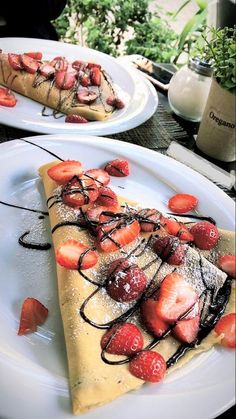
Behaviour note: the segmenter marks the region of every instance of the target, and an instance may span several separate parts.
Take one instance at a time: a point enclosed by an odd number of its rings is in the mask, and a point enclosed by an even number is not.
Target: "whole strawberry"
[[[101,340],[101,347],[107,352],[111,354],[121,355],[125,355],[129,356],[139,351],[143,348],[143,337],[140,331],[137,326],[131,323],[119,323],[121,324],[116,324],[111,327],[103,336]]]
[[[164,377],[166,370],[166,363],[162,355],[154,351],[149,350],[145,350],[136,355],[129,363],[129,369],[130,373],[139,378],[145,381],[153,382],[157,382],[161,381]]]
[[[220,236],[217,227],[213,224],[206,221],[203,221],[196,224],[190,229],[190,233],[192,234],[194,238],[194,242],[197,247],[202,250],[209,250],[214,248],[217,244]]]

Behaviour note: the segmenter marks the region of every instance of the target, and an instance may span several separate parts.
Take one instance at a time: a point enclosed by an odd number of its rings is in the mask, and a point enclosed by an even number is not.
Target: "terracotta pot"
[[[222,88],[215,80],[213,80],[199,130],[196,142],[197,147],[207,155],[216,159],[227,162],[234,161],[236,157],[235,136],[235,105],[236,99],[235,95]]]

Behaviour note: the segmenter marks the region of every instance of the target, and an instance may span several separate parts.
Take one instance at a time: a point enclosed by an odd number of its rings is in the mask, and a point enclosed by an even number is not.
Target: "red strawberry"
[[[89,221],[98,223],[101,215],[103,212],[108,211],[108,208],[100,205],[101,206],[98,206],[90,208],[86,211],[86,215]],[[109,212],[114,212],[114,213],[118,211],[118,207],[116,206],[114,207],[109,207]]]
[[[91,80],[89,74],[85,73],[84,72],[81,76],[80,74],[79,82],[80,80],[80,84],[84,87],[87,87],[91,85]]]
[[[154,382],[159,382],[164,378],[166,370],[166,363],[162,355],[154,351],[146,350],[136,355],[129,363],[129,370],[131,374],[145,381]]]
[[[231,313],[222,317],[217,323],[214,329],[218,336],[219,335],[224,334],[223,338],[221,342],[222,345],[229,348],[236,348],[236,313]]]
[[[92,203],[97,199],[98,195],[98,188],[93,180],[83,176],[76,179],[72,179],[72,181],[66,185],[62,192],[62,198],[64,203],[70,206],[74,207],[78,207]]]
[[[18,54],[13,54],[9,53],[8,56],[8,61],[11,67],[15,70],[22,70],[23,68],[23,66],[21,62],[21,56]]]
[[[179,265],[184,262],[184,258],[186,251],[186,249],[184,245],[180,243],[180,241],[177,237],[171,236],[165,236],[163,237],[157,238],[155,242],[154,243],[154,249],[160,258],[164,261],[165,261],[171,265]]]
[[[157,301],[152,298],[149,298],[143,302],[140,309],[141,313],[141,318],[147,329],[149,331],[158,337],[162,336],[168,328],[169,324],[159,317],[158,317],[156,308],[157,306]]]
[[[40,52],[28,52],[24,54],[34,59],[39,61],[42,60],[42,53]]]
[[[117,301],[122,302],[127,302],[132,301],[138,298],[143,292],[146,287],[147,283],[147,279],[144,271],[135,264],[128,264],[128,267],[124,267],[121,262],[119,267],[117,267],[112,275],[108,276],[109,280],[106,288],[108,293],[110,297]],[[110,268],[112,270],[112,263]]]
[[[97,204],[100,205],[108,207],[113,207],[118,205],[118,201],[117,196],[113,190],[112,190],[108,187],[103,187],[103,186],[99,188],[99,195],[96,201]]]
[[[97,187],[106,186],[107,186],[110,181],[110,177],[108,173],[104,170],[100,169],[91,169],[87,171],[84,174],[90,177],[97,182],[95,182],[97,186]]]
[[[130,172],[129,169],[129,164],[127,160],[118,159],[114,159],[116,160],[111,161],[105,166],[104,170],[109,173],[109,175],[117,177],[124,177],[128,176]]]
[[[159,211],[155,209],[151,209],[147,208],[148,209],[143,209],[138,212],[138,216],[141,229],[141,231],[146,232],[151,232],[157,230],[159,226],[160,217],[160,213]]]
[[[77,60],[73,62],[72,65],[73,68],[78,71],[85,65],[85,62]]]
[[[59,163],[53,166],[49,169],[47,173],[49,177],[59,184],[65,184],[71,180],[74,176],[80,176],[83,172],[82,168],[82,164],[78,161],[72,160],[68,160]]]
[[[85,270],[91,268],[96,264],[98,260],[98,256],[97,252],[81,243],[75,240],[70,239],[63,243],[56,251],[56,260],[58,264],[68,269],[76,270],[77,269]]]
[[[125,105],[123,101],[120,99],[114,96],[109,96],[106,101],[109,106],[112,106],[118,109],[120,109],[124,108]]]
[[[13,107],[16,105],[17,101],[14,94],[13,93],[10,89],[2,87],[0,87],[0,105],[3,106],[9,107]]]
[[[99,229],[98,234],[98,239],[99,247],[102,251],[107,252],[112,252],[118,250],[126,245],[130,243],[137,238],[140,232],[140,226],[137,220],[133,220],[123,226],[121,225],[112,229],[108,233],[103,227]]]
[[[101,69],[101,65],[100,65],[96,63],[87,63],[87,68],[91,69],[95,67],[96,67],[100,69]]]
[[[99,94],[94,91],[89,91],[88,89],[84,89],[77,92],[77,98],[79,102],[79,103],[86,104],[90,104],[96,100]]]
[[[101,340],[101,347],[107,352],[111,354],[121,355],[125,355],[130,356],[139,351],[143,349],[143,338],[141,333],[137,326],[131,323],[120,323],[116,324],[104,334]]]
[[[75,114],[70,114],[66,116],[65,121],[65,122],[70,123],[88,123],[88,121],[85,117]]]
[[[40,302],[37,299],[28,297],[24,300],[21,311],[20,325],[19,326],[18,335],[23,335],[34,332],[37,330],[37,326],[39,326],[43,324],[46,320],[48,315],[48,309]]]
[[[75,78],[74,74],[64,70],[59,70],[61,71],[57,71],[55,77],[55,83],[58,88],[64,90],[69,90],[73,88],[76,82],[76,78]]]
[[[164,228],[169,234],[174,236],[178,236],[179,239],[183,241],[193,241],[193,236],[185,225],[172,218],[167,218],[162,216],[161,221],[161,223]]]
[[[185,319],[178,321],[176,326],[174,327],[173,332],[176,338],[182,342],[189,343],[193,342],[196,338],[199,330],[200,319],[199,315],[196,316],[190,319]]]
[[[35,74],[37,71],[40,65],[39,62],[25,54],[22,54],[20,58],[21,59],[21,63],[23,67],[26,71],[27,72],[31,74]]]
[[[48,64],[45,63],[40,66],[39,70],[43,77],[48,78],[55,73],[55,68],[52,66]]]
[[[161,284],[159,298],[157,304],[157,312],[160,317],[164,320],[168,322],[173,322],[175,321],[194,305],[198,298],[197,294],[191,286],[184,280],[183,276],[176,272],[167,275]]]
[[[193,236],[195,245],[200,249],[205,250],[209,250],[215,247],[217,244],[220,236],[217,227],[213,224],[206,221],[202,221],[194,225],[190,230],[190,232]]]
[[[218,265],[220,268],[221,269],[229,275],[233,277],[234,278],[236,278],[236,256],[234,255],[225,255],[218,258]]]
[[[177,194],[170,198],[168,202],[168,206],[171,211],[175,213],[184,213],[188,212],[192,210],[197,206],[198,202],[198,198],[192,195],[186,194]]]
[[[58,71],[63,70],[61,71],[66,71],[68,67],[68,63],[66,59],[63,57],[58,56],[54,58],[49,64],[53,67]]]
[[[100,86],[101,84],[101,72],[99,68],[100,67],[94,66],[91,69],[90,77],[91,79],[91,84],[96,86]]]

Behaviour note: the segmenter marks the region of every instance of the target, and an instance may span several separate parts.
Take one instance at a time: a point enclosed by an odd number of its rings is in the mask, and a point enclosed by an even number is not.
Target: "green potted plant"
[[[214,70],[214,75],[211,87],[198,134],[196,143],[199,149],[208,155],[219,160],[228,162],[235,160],[235,129],[236,75],[236,26],[233,28],[226,27],[222,29],[209,28],[207,35],[203,35],[195,51],[195,55],[199,56],[207,62],[211,62]]]

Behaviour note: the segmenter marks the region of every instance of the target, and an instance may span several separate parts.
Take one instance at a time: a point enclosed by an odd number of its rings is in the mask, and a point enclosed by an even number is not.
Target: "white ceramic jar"
[[[168,98],[171,109],[179,116],[187,120],[195,122],[201,121],[208,96],[212,80],[212,69],[210,65],[197,59],[190,59],[188,65],[184,66],[174,74],[170,82],[168,93]]]

